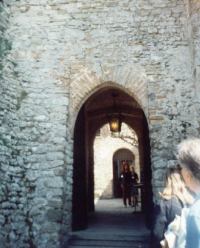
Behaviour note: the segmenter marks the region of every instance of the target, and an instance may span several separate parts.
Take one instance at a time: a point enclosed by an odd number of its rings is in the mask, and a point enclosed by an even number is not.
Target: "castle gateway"
[[[95,173],[94,141],[98,130],[109,122],[109,115],[117,113],[113,110],[114,104],[120,114],[122,123],[132,129],[137,138],[137,148],[132,149],[126,144],[112,150],[113,163],[110,168],[117,174],[116,163],[125,153],[130,155],[130,160],[140,165],[140,175],[144,183],[143,207],[144,213],[157,197],[157,193],[163,186],[163,178],[168,161],[174,159],[174,148],[179,141],[190,136],[199,136],[200,126],[199,116],[200,108],[200,24],[200,2],[193,0],[151,0],[147,1],[137,0],[122,1],[42,0],[2,0],[0,4],[0,176],[0,247],[18,247],[59,248],[65,243],[71,230],[87,228],[87,217],[89,212],[94,210],[95,192],[101,192],[94,187]],[[115,104],[112,95],[118,95]],[[116,183],[114,194],[118,194]]]

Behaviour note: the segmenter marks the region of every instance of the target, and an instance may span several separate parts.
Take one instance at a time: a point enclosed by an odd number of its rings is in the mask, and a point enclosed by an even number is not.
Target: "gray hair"
[[[183,141],[178,145],[177,150],[178,154],[177,155],[177,159],[178,159],[181,166],[186,167],[191,173],[193,177],[199,181],[200,181],[200,139],[196,138],[191,138]]]

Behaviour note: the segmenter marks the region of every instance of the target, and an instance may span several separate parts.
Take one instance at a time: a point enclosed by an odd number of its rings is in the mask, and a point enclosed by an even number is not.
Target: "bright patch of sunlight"
[[[118,136],[113,136],[110,131],[108,124],[104,125],[99,131],[98,129],[94,142],[94,181],[95,187],[94,191],[95,199],[95,205],[99,198],[105,198],[103,199],[113,198],[113,157],[115,152],[120,149],[127,149],[133,153],[136,160],[134,162],[139,167],[139,161],[138,142],[138,138],[134,130],[124,123],[122,123],[122,127],[121,132]]]

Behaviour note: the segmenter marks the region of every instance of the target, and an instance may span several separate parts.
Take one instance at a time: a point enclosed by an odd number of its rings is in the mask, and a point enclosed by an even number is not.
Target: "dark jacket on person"
[[[121,172],[120,179],[120,183],[124,186],[131,186],[132,182],[132,175],[130,171],[126,171],[122,173]]]
[[[138,173],[134,172],[132,174],[132,181],[135,186],[137,184],[139,179],[137,174]]]
[[[152,237],[153,248],[160,248],[160,241],[164,239],[164,233],[167,229],[168,225],[173,221],[176,215],[181,215],[181,211],[183,207],[183,205],[179,199],[175,196],[174,195],[171,199],[167,200],[162,198],[160,202],[160,205],[155,207],[154,214],[155,217],[154,222]]]

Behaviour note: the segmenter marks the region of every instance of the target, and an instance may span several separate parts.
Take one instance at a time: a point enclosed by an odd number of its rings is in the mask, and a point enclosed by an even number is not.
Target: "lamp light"
[[[118,116],[112,115],[110,118],[109,124],[110,128],[110,131],[116,133],[120,133],[121,131],[121,120],[120,116]]]
[[[121,117],[119,113],[117,113],[116,101],[115,100],[117,96],[117,94],[116,93],[112,93],[113,101],[113,107],[112,112],[109,117],[109,121],[110,131],[113,133],[120,133],[121,131],[121,123],[122,125]]]

